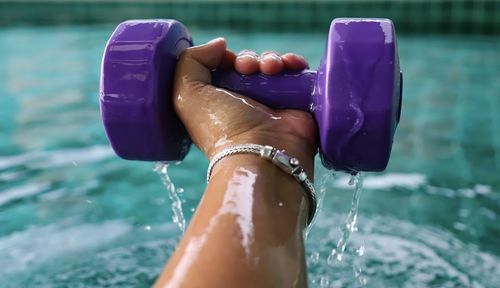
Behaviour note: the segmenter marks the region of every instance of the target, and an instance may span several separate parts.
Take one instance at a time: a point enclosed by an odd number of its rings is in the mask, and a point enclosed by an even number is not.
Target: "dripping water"
[[[179,195],[184,192],[182,188],[177,189],[171,180],[168,174],[168,169],[169,163],[165,162],[157,162],[153,170],[159,175],[168,193],[168,197],[169,197],[171,201],[172,217],[173,222],[178,226],[182,233],[185,231],[186,223],[182,208],[182,201]]]
[[[358,211],[360,195],[362,190],[363,182],[363,177],[362,173],[358,173],[350,177],[349,185],[355,185],[351,206],[344,224],[341,229],[342,234],[341,237],[337,243],[336,248],[333,249],[327,260],[329,265],[334,265],[335,261],[341,261],[346,248],[347,243],[350,236],[353,232],[357,231],[357,223]]]
[[[322,175],[319,180],[320,181],[316,181],[317,185],[314,186],[318,187],[316,190],[316,212],[314,217],[311,222],[305,230],[305,240],[307,240],[307,238],[310,232],[311,227],[313,227],[317,218],[317,215],[319,215],[322,209],[323,205],[322,205],[327,185],[326,184],[331,174],[326,171],[322,165],[319,165],[322,172],[318,173]]]
[[[366,276],[363,272],[363,262],[361,258],[364,254],[364,244],[354,249],[346,249],[350,237],[352,233],[357,231],[358,210],[360,197],[362,192],[363,182],[363,177],[362,173],[358,173],[350,177],[349,185],[354,187],[353,195],[350,209],[345,220],[341,226],[341,236],[336,245],[329,255],[326,260],[328,266],[335,267],[345,267],[350,264],[353,273],[354,287],[361,287],[366,286],[367,282]],[[323,175],[317,180],[318,207],[319,211],[328,186],[328,182],[332,176],[331,172],[326,170],[320,170],[319,175]],[[321,287],[329,287],[334,284],[327,275],[323,275],[318,279],[314,279],[312,283],[317,283]],[[322,259],[320,252],[316,251],[312,251],[308,258],[308,263],[312,265],[317,265]]]

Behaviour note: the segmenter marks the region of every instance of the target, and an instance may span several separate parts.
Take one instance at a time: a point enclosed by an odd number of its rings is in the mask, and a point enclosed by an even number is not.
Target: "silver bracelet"
[[[238,145],[231,146],[215,155],[210,162],[207,171],[207,183],[209,182],[214,166],[222,159],[230,155],[239,154],[245,154],[247,153],[260,155],[263,158],[269,160],[286,173],[294,177],[303,187],[306,193],[308,200],[309,207],[308,220],[308,225],[313,221],[317,206],[317,202],[315,190],[312,182],[309,180],[307,175],[297,159],[289,156],[282,151],[270,146],[266,146],[257,144],[244,144]]]

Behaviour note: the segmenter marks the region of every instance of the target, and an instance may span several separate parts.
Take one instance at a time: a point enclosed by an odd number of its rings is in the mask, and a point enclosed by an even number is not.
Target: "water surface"
[[[179,228],[172,222],[171,201],[158,175],[153,172],[154,164],[120,160],[110,149],[98,114],[98,86],[99,66],[104,45],[114,26],[90,26],[86,27],[2,28],[0,34],[0,287],[147,287],[152,283],[174,248],[180,234]],[[350,206],[352,191],[344,174],[326,181],[323,207],[307,241],[310,287],[354,287],[353,267],[360,267],[369,287],[496,287],[500,281],[500,223],[500,103],[498,39],[474,38],[403,37],[399,39],[401,61],[406,77],[402,116],[388,170],[383,174],[366,174],[357,227],[346,248],[347,252],[364,245],[364,256],[346,260],[332,267],[327,264],[327,257],[340,239],[341,229]],[[317,67],[324,44],[324,34],[265,34],[249,35],[228,31],[195,30],[193,34],[197,44],[220,35],[226,36],[230,47],[237,51],[244,48],[300,52]],[[198,150],[193,149],[181,165],[168,168],[176,187],[182,187],[183,214],[189,219],[204,189],[207,161]]]

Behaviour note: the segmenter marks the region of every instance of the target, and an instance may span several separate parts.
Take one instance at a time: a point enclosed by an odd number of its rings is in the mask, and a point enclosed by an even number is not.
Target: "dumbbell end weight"
[[[385,169],[389,157],[394,131],[399,120],[400,98],[400,77],[394,29],[391,20],[379,19],[335,19],[332,23],[322,62],[317,72],[308,70],[288,73],[279,76],[253,75],[241,75],[233,71],[213,71],[212,77],[214,85],[244,94],[273,108],[292,108],[313,112],[320,131],[321,156],[325,167],[348,171],[379,171]],[[139,20],[125,22],[119,25],[109,40],[104,54],[101,78],[101,111],[108,136],[116,153],[124,159],[155,161],[182,160],[187,152],[191,143],[184,128],[171,108],[171,81],[178,55],[192,44],[188,31],[182,24],[174,20]]]
[[[182,51],[192,45],[191,35],[183,24],[175,20],[130,20],[119,24],[106,44],[102,62],[100,85],[100,102],[101,114],[106,132],[115,153],[122,158],[129,160],[156,161],[178,161],[183,159],[189,150],[191,141],[184,127],[173,110],[171,93],[174,73],[178,57]]]
[[[349,172],[366,171],[382,171],[386,168],[390,155],[395,131],[400,118],[402,90],[402,74],[400,70],[395,29],[391,19],[381,19],[339,18],[332,21],[322,61],[318,70],[318,74],[314,113],[319,129],[321,157],[326,167]]]

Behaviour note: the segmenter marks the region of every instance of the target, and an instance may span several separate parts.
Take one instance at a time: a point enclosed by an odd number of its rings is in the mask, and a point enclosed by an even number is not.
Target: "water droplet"
[[[333,249],[331,253],[327,259],[327,264],[330,266],[334,266],[336,265],[343,260],[342,254],[337,252],[337,250]]]
[[[361,256],[365,255],[364,254],[364,249],[365,249],[363,245],[362,245],[357,249],[355,251],[356,255]]]
[[[314,112],[317,108],[317,106],[313,103],[311,103],[309,108],[310,112]]]

